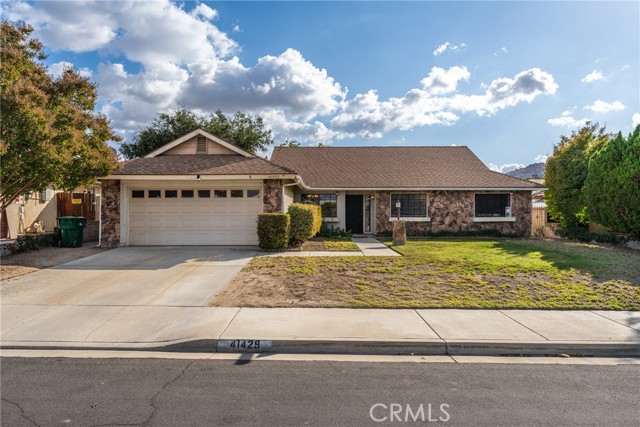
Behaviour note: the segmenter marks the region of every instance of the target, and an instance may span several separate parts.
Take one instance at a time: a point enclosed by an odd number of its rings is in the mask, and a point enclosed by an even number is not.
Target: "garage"
[[[135,245],[257,245],[256,223],[257,215],[262,211],[261,191],[258,187],[248,188],[192,187],[182,186],[139,188],[133,187],[129,189],[129,244]]]

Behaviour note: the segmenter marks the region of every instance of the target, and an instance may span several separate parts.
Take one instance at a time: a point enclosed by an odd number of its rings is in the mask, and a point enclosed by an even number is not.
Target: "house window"
[[[178,196],[178,191],[176,190],[165,190],[165,198],[177,198]]]
[[[310,203],[315,204],[321,206],[322,214],[322,218],[333,218],[337,217],[337,194],[303,194],[300,200],[304,203]]]
[[[397,211],[396,204],[399,200],[401,204],[400,211],[400,218],[427,218],[427,195],[423,193],[404,194],[398,193],[392,193],[390,198],[391,208],[391,217],[397,217]]]
[[[210,198],[210,190],[198,190],[198,197],[201,198]]]
[[[144,190],[132,190],[132,198],[143,198],[145,197],[145,193]]]
[[[151,198],[160,198],[161,196],[161,190],[148,190],[148,197]]]
[[[226,198],[227,196],[227,190],[214,190],[214,197],[217,198]]]
[[[206,138],[198,135],[197,140],[196,154],[206,154],[207,152],[207,147]]]
[[[247,197],[250,198],[256,198],[260,197],[260,190],[247,190]]]
[[[510,194],[506,193],[502,194],[489,193],[487,194],[475,194],[475,217],[511,217]]]
[[[194,190],[182,190],[181,193],[181,197],[184,198],[193,198],[194,196]]]
[[[230,190],[230,194],[231,198],[242,198],[243,196],[243,190]]]

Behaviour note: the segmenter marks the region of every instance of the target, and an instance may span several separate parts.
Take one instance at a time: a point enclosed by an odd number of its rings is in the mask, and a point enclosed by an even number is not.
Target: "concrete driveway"
[[[202,307],[236,275],[257,253],[257,249],[249,247],[199,247],[129,247],[119,248],[75,261],[2,282],[0,294],[3,305],[108,306],[151,306]]]

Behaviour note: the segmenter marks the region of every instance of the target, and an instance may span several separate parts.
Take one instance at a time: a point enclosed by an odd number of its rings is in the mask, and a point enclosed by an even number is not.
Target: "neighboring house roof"
[[[420,146],[416,147],[276,147],[270,160],[294,170],[300,175],[305,186],[310,189],[347,189],[351,188],[372,189],[413,189],[535,189],[543,187],[532,182],[508,176],[488,169],[482,162],[467,146]]]
[[[124,162],[121,169],[112,173],[113,176],[130,175],[259,175],[283,175],[296,175],[293,170],[275,164],[267,160],[257,157],[247,157],[240,155],[166,155],[155,157],[150,157],[139,158]]]

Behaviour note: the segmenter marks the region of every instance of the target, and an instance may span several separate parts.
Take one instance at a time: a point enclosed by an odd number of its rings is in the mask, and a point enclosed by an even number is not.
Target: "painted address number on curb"
[[[218,343],[218,350],[225,350],[233,352],[259,352],[268,351],[271,347],[271,341],[263,340],[239,339],[235,340],[220,340]]]

